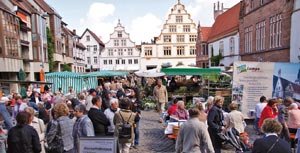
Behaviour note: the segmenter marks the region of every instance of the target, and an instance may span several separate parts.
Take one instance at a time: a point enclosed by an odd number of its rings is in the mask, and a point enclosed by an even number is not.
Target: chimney
[[[214,19],[215,19],[224,12],[224,7],[222,2],[220,7],[220,2],[218,1],[216,5],[214,2]]]
[[[75,36],[76,34],[76,29],[73,29],[73,32]]]
[[[224,7],[222,2],[221,4],[221,9],[222,13],[224,11]]]

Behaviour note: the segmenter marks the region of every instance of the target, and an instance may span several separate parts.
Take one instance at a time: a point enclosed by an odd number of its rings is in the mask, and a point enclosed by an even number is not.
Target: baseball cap
[[[9,101],[11,100],[7,97],[3,97],[0,99],[0,103],[6,103],[4,102]]]

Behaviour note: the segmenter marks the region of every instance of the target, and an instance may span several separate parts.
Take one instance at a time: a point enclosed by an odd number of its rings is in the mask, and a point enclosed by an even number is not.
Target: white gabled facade
[[[290,62],[297,63],[299,63],[300,61],[300,39],[299,35],[300,27],[300,0],[295,0],[294,3],[294,10],[292,14],[291,20],[291,24],[290,47]]]
[[[238,56],[239,52],[239,34],[237,31],[235,34],[223,38],[210,43],[209,44],[209,58],[212,58],[210,57],[214,56],[219,55],[220,51],[224,58],[220,60],[220,61],[219,65],[215,65],[217,64],[211,62],[211,60],[209,60],[209,65],[212,66],[223,66],[227,67],[232,66],[234,61],[240,61],[240,56]],[[211,54],[213,53],[213,55]]]
[[[101,64],[99,60],[100,58],[100,53],[104,48],[105,46],[101,40],[97,37],[95,33],[88,29],[86,29],[84,33],[82,35],[79,42],[85,46],[86,48],[84,51],[84,56],[85,68],[86,72],[96,71],[100,70],[100,64]]]
[[[121,25],[120,20],[119,21],[112,34],[110,34],[110,39],[105,45],[105,49],[101,52],[100,59],[100,70],[118,70],[127,71],[140,70],[140,52],[141,51],[136,48],[135,42],[131,41],[130,36],[129,34],[125,32],[125,28]]]
[[[150,43],[142,43],[141,64],[141,69],[144,70],[154,68],[160,69],[162,65],[170,65],[175,66],[179,63],[182,63],[187,66],[190,65],[196,65],[196,48],[197,32],[197,28],[196,24],[192,20],[190,15],[185,8],[185,6],[179,2],[173,6],[166,22],[163,27],[159,36],[154,38],[155,40]]]

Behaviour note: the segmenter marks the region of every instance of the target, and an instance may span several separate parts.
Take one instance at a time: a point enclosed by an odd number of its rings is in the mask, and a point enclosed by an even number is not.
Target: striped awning
[[[102,77],[115,76],[123,76],[128,75],[128,72],[114,71],[104,70],[100,70],[102,71],[92,72],[85,75],[86,76],[93,76],[97,77],[102,76]]]
[[[62,89],[65,94],[68,93],[68,87],[72,85],[73,89],[76,93],[81,92],[84,87],[85,87],[88,89],[97,87],[98,83],[97,81],[97,77],[93,76],[89,76],[77,73],[65,71],[64,72],[60,72],[48,73],[45,75],[47,83],[48,82],[53,83],[52,87],[52,91],[54,92],[58,91],[58,88],[62,88]]]

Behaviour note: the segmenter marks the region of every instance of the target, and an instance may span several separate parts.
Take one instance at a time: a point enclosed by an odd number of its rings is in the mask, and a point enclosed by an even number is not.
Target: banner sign
[[[82,137],[81,139],[80,137],[79,149],[80,151],[78,152],[83,153],[116,153],[117,151],[117,138],[111,137]]]
[[[300,99],[300,86],[299,82],[300,78],[300,64],[296,63],[282,63],[260,62],[242,62],[235,62],[234,65],[233,79],[232,96],[232,101],[240,104],[240,108],[244,115],[250,117],[254,117],[255,106],[259,101],[260,97],[263,96],[270,98],[280,97],[282,98],[291,97],[298,100]]]

